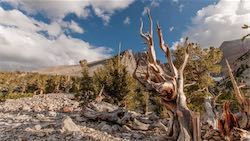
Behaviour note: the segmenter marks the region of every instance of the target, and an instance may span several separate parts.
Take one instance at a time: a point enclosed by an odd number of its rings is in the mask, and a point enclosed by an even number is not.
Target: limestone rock
[[[25,111],[30,112],[31,111],[31,107],[27,105],[23,105],[22,110]]]
[[[115,133],[117,131],[121,131],[122,128],[118,125],[116,124],[112,126],[112,129]]]
[[[75,124],[69,116],[67,116],[67,117],[63,119],[62,127],[62,131],[63,131],[66,132],[64,131],[69,132],[76,132],[81,131],[79,127]]]
[[[110,133],[112,132],[112,127],[110,125],[106,124],[102,126],[101,131],[104,131]]]
[[[138,140],[138,139],[142,139],[143,137],[141,134],[135,133],[131,136],[134,138]]]
[[[36,105],[34,106],[32,107],[34,108],[32,108],[34,112],[41,112],[42,110],[42,108],[40,106]]]
[[[56,117],[57,113],[52,111],[49,111],[48,114],[50,117]]]
[[[73,110],[73,107],[65,106],[62,110],[62,112],[67,113],[73,112],[74,108]]]
[[[41,130],[42,129],[41,125],[37,124],[39,125],[35,125],[34,128],[36,130]]]
[[[79,116],[77,116],[75,117],[76,121],[81,122],[86,122],[88,120],[86,118]]]

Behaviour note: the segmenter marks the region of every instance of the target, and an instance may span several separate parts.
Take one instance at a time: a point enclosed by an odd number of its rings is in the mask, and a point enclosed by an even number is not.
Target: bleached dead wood
[[[95,100],[95,101],[100,102],[105,98],[103,95],[104,91],[104,87],[103,85],[98,95]]]
[[[205,114],[204,115],[204,122],[206,122],[211,126],[212,126],[213,129],[218,129],[218,113],[215,108],[216,100],[215,100],[217,96],[213,97],[206,97],[204,101]]]
[[[250,132],[242,129],[238,128],[235,127],[234,129],[238,134],[239,132],[240,137],[240,141],[250,141]]]
[[[118,124],[122,126],[126,125],[126,127],[127,127],[134,130],[144,130],[142,131],[150,130],[154,128],[160,128],[165,130],[167,128],[162,126],[165,126],[163,125],[156,125],[156,123],[160,123],[159,118],[156,120],[150,120],[148,116],[147,121],[148,122],[144,122],[147,120],[144,118],[142,118],[142,115],[134,112],[129,111],[123,108],[115,106],[111,104],[104,102],[99,102],[93,101],[86,105],[83,111],[83,116],[91,120],[95,120],[98,121],[98,120],[111,122],[115,124]]]
[[[186,97],[184,93],[184,81],[183,72],[188,60],[189,56],[189,48],[193,45],[187,43],[187,37],[183,47],[186,49],[183,63],[178,70],[173,63],[169,47],[164,42],[162,31],[158,23],[157,24],[157,30],[159,41],[159,45],[161,49],[164,53],[170,67],[170,74],[167,74],[162,67],[162,66],[157,63],[154,45],[153,36],[153,24],[151,15],[148,9],[147,13],[149,20],[149,31],[145,33],[143,31],[143,22],[141,18],[140,34],[146,43],[148,48],[147,53],[147,60],[143,60],[147,65],[146,70],[139,72],[138,71],[140,67],[140,59],[138,62],[136,69],[134,73],[134,77],[140,82],[148,89],[154,90],[158,93],[161,98],[164,105],[169,112],[172,118],[168,133],[169,137],[165,137],[165,139],[169,139],[181,141],[197,141],[201,140],[200,135],[200,115],[191,111],[187,106]]]

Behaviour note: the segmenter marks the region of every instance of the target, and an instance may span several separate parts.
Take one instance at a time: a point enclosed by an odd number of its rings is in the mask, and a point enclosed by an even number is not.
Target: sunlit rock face
[[[121,55],[121,63],[127,67],[127,71],[132,74],[134,71],[136,67],[136,60],[132,51],[133,50],[126,50],[128,51],[123,51],[125,52],[121,53],[120,57]]]
[[[227,59],[229,62],[231,66],[232,70],[234,70],[238,68],[241,64],[249,64],[250,66],[250,56],[249,56],[243,60],[238,59],[249,51],[250,49],[250,38],[246,38],[243,42],[241,39],[229,41],[225,41],[221,44],[220,48],[223,54],[223,57],[221,63],[222,67],[222,71],[223,75],[227,75],[227,69],[225,60]]]

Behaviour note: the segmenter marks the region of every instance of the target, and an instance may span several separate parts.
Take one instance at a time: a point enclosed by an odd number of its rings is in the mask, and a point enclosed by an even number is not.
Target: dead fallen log
[[[139,130],[144,131],[151,130],[155,128],[159,128],[163,130],[167,130],[167,127],[162,123],[161,122],[159,118],[151,117],[150,116],[146,117],[140,114],[130,111],[127,110],[123,108],[115,106],[111,104],[104,102],[100,102],[92,101],[94,102],[90,102],[84,109],[83,112],[83,116],[87,118],[88,119],[98,121],[105,121],[120,125],[121,126],[125,126],[133,130]],[[152,119],[154,120],[149,120]]]
[[[86,107],[84,111],[83,110],[83,115],[89,119],[94,120],[101,120],[106,121],[113,122],[117,124],[121,125],[125,124],[128,120],[131,120],[132,116],[130,113],[126,112],[126,110],[122,108],[114,109],[116,110],[108,112],[104,111],[96,111],[90,108]]]

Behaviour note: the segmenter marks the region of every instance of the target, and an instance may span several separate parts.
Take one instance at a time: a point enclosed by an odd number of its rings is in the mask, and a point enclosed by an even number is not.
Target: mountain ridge
[[[63,75],[76,76],[80,77],[81,76],[81,72],[82,70],[80,64],[76,65],[63,65],[52,67],[43,68],[35,70],[32,71],[32,72],[41,74],[54,75]],[[121,62],[121,63],[125,65],[127,67],[127,71],[132,74],[135,69],[136,65],[136,60],[135,56],[136,56],[132,51],[131,49],[123,51],[120,55],[119,54]],[[119,55],[117,55],[110,58],[105,59],[91,62],[88,63],[90,77],[91,76],[94,74],[94,71],[101,67],[109,60],[113,58],[118,56]]]
[[[250,54],[250,39],[248,38],[243,42],[239,39],[237,40],[225,41],[221,44],[220,48],[223,54],[222,60],[220,64],[222,65],[222,75],[227,75],[227,69],[225,60],[227,59],[229,62],[233,70],[237,70],[242,64],[248,64],[250,67],[250,55],[248,55],[247,57],[248,52]],[[80,64],[78,65],[64,65],[52,67],[43,68],[35,70],[31,71],[35,73],[36,73],[52,75],[60,75],[81,76],[81,69]],[[144,52],[133,53],[131,49],[127,50],[126,50],[121,53],[120,54],[121,63],[127,66],[127,70],[132,74],[136,66],[136,60],[139,58],[144,58],[147,54]],[[89,70],[89,74],[92,76],[95,70],[96,70],[101,67],[110,59],[119,56],[117,55],[113,56],[113,57],[88,63]]]

